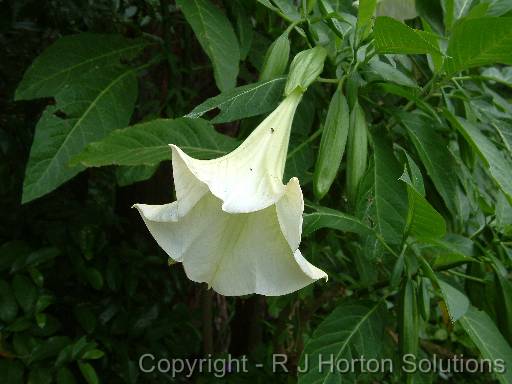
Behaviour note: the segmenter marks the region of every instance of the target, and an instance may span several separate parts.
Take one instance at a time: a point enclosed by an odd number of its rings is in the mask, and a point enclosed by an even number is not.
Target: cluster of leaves
[[[49,99],[37,124],[23,180],[22,205],[12,222],[25,230],[6,238],[0,250],[0,294],[1,348],[0,375],[17,384],[24,376],[34,383],[70,383],[81,375],[88,383],[151,380],[154,375],[139,375],[136,360],[144,350],[166,357],[198,356],[202,328],[203,352],[250,352],[265,362],[272,351],[285,351],[298,366],[309,356],[309,371],[298,374],[300,384],[341,380],[339,372],[315,370],[316,355],[400,359],[400,355],[462,354],[502,360],[512,368],[512,284],[509,277],[512,264],[512,115],[511,94],[512,36],[512,2],[504,0],[474,0],[358,1],[312,1],[260,0],[247,4],[241,1],[179,0],[174,4],[164,1],[143,7],[129,4],[115,16],[116,34],[86,25],[86,32],[63,36],[43,51],[26,71],[15,92],[16,100]],[[283,297],[263,300],[215,298],[215,347],[212,351],[212,297],[203,298],[203,324],[194,323],[198,293],[176,266],[166,272],[165,257],[142,231],[142,224],[124,208],[135,202],[169,202],[169,143],[174,143],[194,157],[213,158],[231,151],[282,98],[289,64],[296,52],[322,45],[327,53],[322,74],[306,92],[294,120],[285,177],[298,176],[306,199],[302,248],[306,257],[329,273],[330,281]],[[350,382],[434,382],[438,374],[407,374],[397,370],[374,374],[353,371]],[[245,336],[253,340],[242,349],[228,346],[225,334],[239,335],[238,324],[246,313],[252,314]],[[512,384],[512,369],[478,379]],[[6,159],[16,135],[6,135]],[[266,370],[251,374],[251,380],[266,380]],[[16,185],[4,193],[17,194]]]

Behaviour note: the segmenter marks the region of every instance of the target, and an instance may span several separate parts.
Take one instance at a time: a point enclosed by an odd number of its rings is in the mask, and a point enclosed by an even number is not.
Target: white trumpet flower
[[[297,178],[293,178],[284,186],[282,182],[291,127],[294,114],[302,94],[297,91],[289,95],[249,136],[236,150],[222,157],[211,160],[198,160],[187,155],[175,145],[171,144],[174,182],[177,200],[173,203],[162,205],[135,204],[149,230],[157,242],[172,259],[182,263],[189,279],[198,282],[205,282],[221,295],[232,296],[254,293],[270,296],[283,295],[297,290],[327,275],[304,258],[298,248],[301,240],[302,216],[304,206],[302,192]]]

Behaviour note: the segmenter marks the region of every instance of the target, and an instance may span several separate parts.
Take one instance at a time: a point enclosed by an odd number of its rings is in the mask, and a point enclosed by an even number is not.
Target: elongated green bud
[[[418,302],[421,315],[424,320],[428,322],[430,317],[430,295],[429,291],[430,281],[427,277],[422,277],[420,281],[418,296]]]
[[[400,299],[398,309],[398,325],[400,345],[400,351],[402,355],[409,354],[416,355],[418,351],[419,329],[419,319],[417,299],[417,290],[415,282],[411,279],[407,279],[403,284],[399,295]],[[409,373],[406,377],[406,384],[412,383],[414,375]]]
[[[328,192],[337,174],[345,149],[349,128],[349,110],[346,98],[342,93],[341,89],[338,88],[334,93],[330,102],[322,134],[319,151],[315,168],[313,180],[313,184],[315,196],[320,199]]]
[[[323,70],[324,63],[327,53],[325,49],[320,46],[316,46],[316,47],[299,52],[294,58],[291,64],[289,73],[285,89],[285,96],[289,95],[298,87],[304,93],[310,84],[316,80]]]
[[[349,201],[353,204],[355,202],[358,186],[366,170],[367,164],[367,149],[368,151],[367,125],[363,109],[361,107],[357,101],[356,102],[350,116],[350,125],[348,137],[347,160],[347,176],[346,180],[347,184],[347,194]]]
[[[288,64],[290,49],[290,44],[288,36],[288,32],[285,32],[276,39],[267,50],[265,57],[264,62],[260,76],[260,81],[267,81],[282,75],[285,73]]]

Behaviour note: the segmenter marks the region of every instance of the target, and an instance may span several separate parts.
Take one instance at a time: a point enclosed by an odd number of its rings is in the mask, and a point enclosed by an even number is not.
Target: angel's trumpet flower
[[[260,124],[238,148],[223,157],[211,160],[197,160],[187,155],[175,145],[171,145],[174,179],[177,201],[163,205],[135,204],[153,237],[172,259],[183,264],[187,276],[193,281],[206,283],[219,293],[225,295],[241,295],[256,293],[271,296],[286,294],[297,290],[327,275],[304,258],[298,248],[301,241],[303,198],[298,179],[293,177],[285,186],[282,182],[292,121],[302,93],[299,89],[286,97],[276,109]]]

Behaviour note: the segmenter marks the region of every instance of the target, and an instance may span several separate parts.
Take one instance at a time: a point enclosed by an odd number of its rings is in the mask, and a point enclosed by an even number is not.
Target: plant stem
[[[462,278],[485,284],[489,283],[483,279],[478,278],[473,276],[467,275],[466,274],[451,270],[449,270],[446,272],[456,276],[462,277]]]
[[[319,82],[326,83],[330,83],[337,84],[341,81],[338,79],[334,79],[322,78],[320,77],[316,80]]]
[[[322,128],[321,128],[316,131],[307,139],[288,153],[287,158],[288,159],[289,159],[302,150],[302,148],[309,144],[309,143],[313,141],[321,134],[322,130]]]

